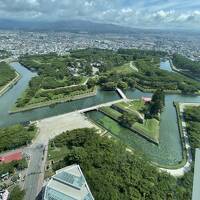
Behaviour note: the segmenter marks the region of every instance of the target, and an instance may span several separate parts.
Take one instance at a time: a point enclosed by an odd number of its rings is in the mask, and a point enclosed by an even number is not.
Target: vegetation
[[[16,106],[17,108],[30,107],[34,107],[35,104],[41,105],[46,105],[47,102],[59,102],[59,100],[64,98],[71,99],[72,96],[79,96],[92,91],[97,84],[100,85],[103,90],[114,90],[118,87],[124,90],[128,88],[137,88],[149,91],[154,91],[159,88],[163,88],[165,92],[175,92],[187,94],[196,93],[200,91],[200,86],[198,82],[190,79],[180,74],[160,69],[160,58],[166,57],[166,53],[157,51],[129,49],[121,49],[117,51],[102,49],[84,49],[80,50],[75,50],[64,56],[58,56],[57,54],[37,55],[26,55],[20,58],[20,63],[30,69],[38,72],[38,76],[33,78],[29,83],[29,87],[21,98],[17,101]],[[94,77],[89,79],[87,84],[83,84],[87,78],[92,76],[93,67],[99,68],[98,77]]]
[[[181,70],[181,72],[190,77],[195,78],[198,80],[200,80],[200,62],[198,61],[193,61],[183,56],[178,54],[174,54],[172,59],[173,63],[175,66],[177,68]]]
[[[134,132],[135,132],[149,140],[156,143],[156,145],[159,141],[159,121],[155,118],[154,117],[155,115],[150,118],[144,118],[144,117],[148,111],[149,107],[151,108],[151,106],[147,104],[145,106],[144,101],[140,100],[137,101],[125,102],[116,103],[110,107],[103,107],[99,109],[99,111],[118,122],[118,123],[127,128],[128,128]]]
[[[33,107],[37,104],[44,105],[48,102],[56,102],[63,98],[71,99],[71,97],[81,95],[93,91],[95,84],[95,80],[89,79],[89,83],[85,85],[85,81],[87,80],[86,76],[90,76],[92,72],[89,64],[84,60],[78,60],[67,55],[63,56],[59,56],[56,54],[48,54],[46,55],[41,55],[25,56],[20,58],[20,63],[25,66],[31,70],[35,70],[38,72],[38,76],[34,77],[29,83],[29,88],[25,92],[23,96],[17,100],[16,105],[17,108],[29,107],[30,105]]]
[[[193,155],[194,158],[196,148],[200,148],[200,106],[196,107],[197,106],[193,107],[189,106],[190,107],[187,107],[184,113],[185,113],[185,119],[187,123],[187,129],[189,136],[190,143],[192,147],[192,151]]]
[[[197,106],[191,107],[193,106],[189,106],[185,109],[184,110],[184,115],[186,122],[187,126],[187,130],[189,137],[189,141],[190,143],[193,156],[193,159],[195,159],[195,150],[196,148],[200,148],[200,125],[199,127],[200,121],[200,106],[196,107]],[[192,166],[192,170],[184,175],[180,180],[179,180],[184,187],[185,189],[183,190],[187,191],[188,200],[189,199],[191,199],[192,194],[192,190],[194,171],[194,166]]]
[[[27,161],[24,159],[17,161],[13,161],[9,163],[0,164],[0,175],[4,174],[8,172],[9,174],[13,174],[16,170],[22,170],[26,168],[27,168],[28,164],[27,166]]]
[[[58,136],[50,143],[49,151],[50,155],[55,148],[67,149],[66,153],[63,153],[63,157],[60,161],[53,163],[53,171],[69,165],[76,163],[80,165],[92,192],[96,200],[118,200],[122,199],[127,200],[150,199],[154,200],[161,199],[175,200],[190,199],[190,195],[187,189],[187,177],[184,182],[182,179],[176,179],[167,174],[158,172],[156,168],[143,159],[135,152],[132,154],[126,151],[126,146],[125,146],[118,142],[108,138],[99,136],[94,129],[80,129],[66,132]]]
[[[191,93],[198,92],[200,88],[199,83],[195,81],[185,77],[180,74],[160,69],[159,65],[160,63],[160,58],[164,57],[166,54],[162,52],[151,51],[145,50],[126,49],[122,49],[117,52],[123,59],[123,63],[121,66],[109,68],[99,75],[101,75],[99,82],[103,89],[107,89],[107,85],[109,89],[115,89],[119,82],[123,82],[127,83],[128,87],[134,88],[135,87],[148,91],[155,90],[159,88],[163,88],[167,92],[181,92],[185,94]],[[128,64],[128,63],[132,62],[137,70],[132,69]]]
[[[15,70],[11,68],[8,64],[4,62],[0,62],[0,89],[16,77],[16,75]]]
[[[165,104],[165,97],[164,93],[162,89],[158,89],[153,95],[152,98],[149,108],[149,112],[152,118],[152,116],[154,116],[158,115],[162,110]]]
[[[102,107],[98,109],[100,110],[99,111],[103,113],[116,120],[120,120],[118,119],[123,115],[121,113],[114,109],[110,107]]]
[[[24,190],[20,190],[22,189],[18,186],[15,186],[11,192],[9,198],[9,200],[23,200],[25,195],[25,191]]]
[[[17,148],[30,143],[34,136],[35,136],[36,130],[35,126],[32,125],[28,127],[24,127],[21,125],[15,125],[7,128],[0,128],[0,152]]]

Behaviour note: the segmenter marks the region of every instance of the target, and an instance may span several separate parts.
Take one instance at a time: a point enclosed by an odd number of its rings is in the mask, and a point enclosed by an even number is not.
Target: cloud
[[[176,27],[176,25],[198,27],[200,23],[200,0],[195,0],[191,1],[185,0],[114,0],[0,0],[0,16],[6,18],[10,18],[26,20],[54,20],[79,19],[88,20],[106,23],[106,22],[130,26],[163,27],[167,26]]]

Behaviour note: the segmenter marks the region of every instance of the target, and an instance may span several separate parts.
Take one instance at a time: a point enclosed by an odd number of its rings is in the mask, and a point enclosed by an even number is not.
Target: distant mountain
[[[129,27],[127,27],[111,24],[96,23],[94,22],[79,20],[72,20],[62,21],[50,22],[40,21],[42,22],[36,21],[22,21],[12,20],[0,19],[0,29],[19,30],[40,31],[60,31],[79,32],[100,33],[132,33],[136,30]]]

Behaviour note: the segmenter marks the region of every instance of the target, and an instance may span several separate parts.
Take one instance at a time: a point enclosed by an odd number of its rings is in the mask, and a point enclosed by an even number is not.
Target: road
[[[34,144],[30,147],[26,149],[26,152],[29,153],[30,156],[31,154],[29,166],[27,172],[25,180],[24,188],[26,191],[25,200],[34,200],[39,192],[38,189],[39,185],[42,186],[43,182],[40,177],[44,175],[44,171],[45,159],[43,159],[43,155],[45,146],[43,144],[39,144],[38,143]]]
[[[36,124],[38,128],[38,134],[32,145],[24,149],[25,153],[30,155],[30,161],[29,165],[25,179],[24,189],[26,190],[25,200],[34,200],[40,192],[42,188],[44,180],[45,169],[46,159],[47,161],[48,144],[49,140],[60,134],[65,131],[74,129],[79,128],[86,128],[86,127],[90,128],[94,127],[100,129],[90,122],[85,116],[77,111],[74,112],[65,114],[44,119],[37,121]]]

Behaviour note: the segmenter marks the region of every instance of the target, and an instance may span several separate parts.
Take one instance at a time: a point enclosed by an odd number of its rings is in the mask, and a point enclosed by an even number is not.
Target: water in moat
[[[61,114],[81,109],[96,105],[115,100],[120,99],[119,95],[116,92],[112,91],[107,92],[99,90],[97,91],[97,95],[92,97],[87,98],[69,102],[58,104],[54,105],[56,106],[44,107],[24,112],[22,112],[14,114],[8,114],[8,113],[12,108],[17,100],[27,87],[29,82],[33,76],[36,76],[36,74],[23,67],[23,66],[18,63],[11,63],[12,67],[19,72],[22,76],[22,77],[15,86],[7,92],[7,93],[0,97],[0,126],[7,126],[9,125],[27,121],[31,121],[40,119]]]
[[[168,59],[161,59],[160,62],[160,69],[172,72],[173,71],[171,67],[170,62]]]
[[[114,124],[114,132],[112,128],[111,133],[122,140],[121,141],[142,152],[150,159],[154,162],[156,162],[162,165],[171,165],[176,164],[182,160],[182,150],[180,141],[180,137],[177,124],[176,112],[173,105],[173,101],[182,102],[196,102],[200,103],[200,96],[186,96],[173,94],[171,95],[165,95],[165,108],[161,116],[160,133],[160,142],[159,147],[147,141],[139,136],[124,128],[112,120],[108,118],[108,123],[103,125],[107,128],[111,129],[111,124]],[[78,100],[64,103],[58,104],[53,107],[45,107],[36,109],[29,111],[9,115],[8,112],[13,107],[15,102],[17,99],[27,87],[30,79],[37,74],[31,72],[22,66],[18,63],[12,63],[12,65],[22,76],[18,83],[11,89],[7,93],[0,97],[0,126],[6,126],[17,123],[31,120],[35,120],[57,115],[81,109],[106,102],[112,101],[120,98],[116,92],[112,92],[98,90],[97,94],[96,96]],[[125,92],[128,98],[137,99],[143,96],[151,96],[152,94],[148,93],[144,93],[138,90],[129,90]],[[104,117],[101,113],[97,112],[91,112],[87,114],[94,120],[99,120]]]

